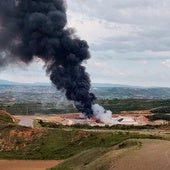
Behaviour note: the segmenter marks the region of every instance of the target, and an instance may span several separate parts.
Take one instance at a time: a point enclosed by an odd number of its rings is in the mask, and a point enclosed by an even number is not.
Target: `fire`
[[[94,117],[89,117],[90,122],[96,124],[96,123],[100,123],[100,120],[99,120]]]

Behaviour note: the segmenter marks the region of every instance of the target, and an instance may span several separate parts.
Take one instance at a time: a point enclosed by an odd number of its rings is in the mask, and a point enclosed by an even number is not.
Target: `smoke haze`
[[[108,124],[118,124],[118,121],[116,119],[112,118],[112,112],[110,110],[106,110],[101,106],[98,104],[93,104],[92,107],[93,112],[94,116],[97,120],[100,120],[100,122]]]
[[[37,57],[41,59],[45,62],[46,70],[52,82],[58,90],[65,90],[66,97],[70,100],[73,100],[78,111],[83,113],[87,116],[91,116],[93,113],[92,108],[92,104],[95,98],[94,94],[89,93],[90,87],[90,79],[85,67],[81,65],[83,61],[90,58],[89,48],[87,42],[76,37],[73,29],[67,27],[66,4],[64,0],[17,0],[19,1],[11,0],[1,0],[0,3],[0,69],[2,69],[6,66],[11,64],[24,63],[28,64],[33,61],[34,57]]]

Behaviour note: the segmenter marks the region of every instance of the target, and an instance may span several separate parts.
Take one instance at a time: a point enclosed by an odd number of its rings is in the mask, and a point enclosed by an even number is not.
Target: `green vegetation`
[[[150,121],[161,120],[165,120],[170,121],[170,115],[162,114],[159,113],[159,114],[150,115],[146,116]]]
[[[124,125],[118,125],[101,127],[97,126],[96,127],[92,127],[88,125],[83,125],[79,124],[70,126],[65,126],[58,124],[51,123],[40,120],[36,120],[34,122],[39,129],[35,129],[24,127],[18,125],[12,124],[0,124],[0,159],[25,159],[38,160],[36,159],[45,160],[55,159],[66,160],[60,164],[56,167],[55,167],[50,170],[76,170],[80,169],[84,170],[95,169],[95,168],[103,170],[108,168],[115,155],[115,154],[120,155],[122,150],[126,149],[130,147],[140,147],[142,144],[139,139],[156,139],[169,140],[169,134],[164,134],[152,132],[156,129],[163,129],[169,128],[169,124],[165,125],[158,125],[152,126],[148,125],[144,126]],[[141,132],[140,129],[148,129]],[[7,113],[8,117],[10,115]]]
[[[107,109],[110,110],[114,113],[120,113],[121,111],[125,111],[144,110],[151,110],[152,113],[169,113],[170,109],[170,99],[162,99],[158,100],[152,99],[99,99],[95,102],[100,104]],[[65,104],[67,103],[62,103],[58,104],[54,103],[47,103],[33,102],[30,102],[26,103],[1,103],[0,108],[4,110],[5,110],[11,114],[16,114],[25,115],[25,114],[29,115],[39,113],[44,114],[42,113],[46,114],[69,113],[76,112],[76,110],[71,103]]]
[[[37,113],[46,114],[54,114],[61,113],[74,112],[76,111],[72,104],[65,104],[56,105],[56,103],[41,103],[33,102],[29,102],[27,103],[9,103],[1,104],[0,108],[4,110],[5,110],[11,114],[16,115],[32,115]]]
[[[161,107],[155,108],[150,111],[153,113],[158,113],[165,114],[170,113],[170,107],[168,106],[165,106]]]
[[[45,114],[76,112],[76,111],[71,102],[69,103],[60,101],[60,96],[56,97],[56,93],[49,93],[46,88],[42,88],[42,90],[38,90],[38,93],[32,93],[32,91],[24,94],[19,92],[6,92],[2,95],[1,93],[0,108],[6,111],[0,111],[0,159],[30,159],[34,160],[41,159],[39,160],[55,159],[66,160],[58,166],[51,169],[52,170],[76,170],[80,169],[84,170],[95,169],[103,170],[107,169],[110,163],[113,159],[115,155],[120,155],[122,150],[126,150],[130,147],[140,147],[142,144],[140,139],[155,139],[170,140],[169,131],[163,132],[161,131],[170,129],[170,123],[165,125],[153,125],[155,126],[147,125],[143,126],[125,125],[117,125],[109,126],[107,125],[103,127],[78,124],[69,126],[62,126],[64,125],[49,122],[45,122],[41,120],[34,120],[34,124],[37,128],[34,129],[20,126],[13,123],[14,122],[13,118],[10,114],[30,115],[38,113]],[[115,113],[119,113],[122,111],[149,110],[154,114],[147,117],[150,120],[155,120],[162,119],[170,121],[169,112],[170,114],[170,99],[132,99],[98,99],[96,102]],[[117,92],[121,94],[123,92],[118,89],[111,89],[108,93],[115,97]],[[123,98],[133,96],[132,92],[129,88]],[[42,95],[39,91],[43,91],[47,92]],[[101,92],[106,96],[105,91]],[[147,90],[145,92],[150,97]],[[115,90],[116,94],[112,94]]]
[[[103,106],[107,109],[112,111],[112,113],[118,113],[122,111],[126,111],[143,110],[149,110],[160,107],[170,107],[170,100],[161,99],[157,100],[153,99],[101,99],[96,101]]]
[[[134,146],[136,146],[140,147],[142,143],[136,140],[127,140],[118,145],[118,147],[104,148],[101,149],[101,148],[90,149],[80,153],[80,154],[74,156],[69,159],[68,159],[56,167],[49,169],[52,170],[66,170],[64,169],[72,170],[76,170],[80,169],[84,170],[95,169],[102,169],[104,170],[109,168],[109,162],[110,164],[113,160],[117,152],[120,153],[119,150],[119,149],[126,148]]]
[[[87,150],[92,149],[108,149],[111,147],[118,145],[124,141],[128,139],[138,139],[142,138],[143,139],[147,138],[156,139],[162,139],[162,137],[149,134],[142,134],[134,132],[98,131],[90,131],[75,129],[65,129],[60,128],[56,129],[33,129],[19,126],[15,125],[10,125],[6,126],[1,126],[0,129],[1,137],[1,141],[0,150],[1,150],[0,154],[0,158],[7,159],[65,159],[73,156]]]
[[[81,169],[82,167],[82,165],[87,167],[89,163],[94,161],[98,158],[104,154],[105,154],[110,150],[107,148],[92,148],[94,149],[89,149],[78,154],[68,159],[62,163],[58,166],[50,169],[51,170],[66,170]]]
[[[137,140],[127,140],[121,143],[117,146],[112,147],[108,148],[100,148],[90,149],[83,152],[68,159],[62,163],[55,167],[50,169],[51,170],[90,170],[95,170],[93,169],[104,170],[109,169],[109,165],[118,157],[122,154],[123,154],[123,150],[130,147],[135,146],[138,148],[141,146],[141,142]]]
[[[88,129],[99,130],[97,129],[102,130],[102,129],[105,130],[117,130],[115,129],[120,130],[141,130],[148,129],[146,130],[153,129],[165,129],[170,128],[170,122],[169,124],[155,125],[126,125],[120,124],[109,126],[110,125],[101,126],[95,125],[97,126],[93,126],[86,124],[80,124],[66,125],[58,124],[51,122],[47,122],[40,120],[35,120],[35,127],[41,128],[39,127],[46,128],[60,128],[58,129],[62,128],[75,129]]]
[[[0,124],[3,124],[14,123],[14,121],[11,115],[6,112],[2,110],[0,110]]]
[[[123,142],[118,145],[119,149],[130,147],[135,146],[140,146],[143,144],[139,141],[135,140],[127,140]]]

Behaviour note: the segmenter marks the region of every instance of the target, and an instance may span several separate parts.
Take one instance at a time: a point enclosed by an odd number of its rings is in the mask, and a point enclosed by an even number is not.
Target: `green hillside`
[[[170,99],[136,99],[100,99],[96,101],[105,108],[112,111],[112,113],[118,113],[122,111],[127,111],[144,110],[152,110],[153,113],[157,112],[156,111],[160,113],[161,110],[161,114],[162,113],[166,111],[166,113],[170,111],[168,109],[170,106]],[[159,111],[158,109],[159,107]]]
[[[88,131],[84,130],[68,128],[64,129],[60,128],[56,129],[34,129],[11,124],[0,128],[1,139],[0,142],[0,159],[29,159],[36,160],[41,159],[39,160],[62,159],[60,160],[66,159],[91,149],[93,151],[96,149],[101,152],[101,155],[113,147],[116,146],[129,139],[150,138],[154,139],[155,138],[159,139],[163,137],[149,134],[142,134],[134,132],[128,132],[97,130],[99,131],[92,130]]]
[[[0,124],[4,124],[13,123],[15,122],[15,120],[10,114],[3,110],[0,110]]]

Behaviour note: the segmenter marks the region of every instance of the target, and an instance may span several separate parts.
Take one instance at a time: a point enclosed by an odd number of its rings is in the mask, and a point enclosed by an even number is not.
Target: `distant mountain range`
[[[127,85],[117,84],[101,83],[92,83],[92,88],[103,88],[101,87],[108,88],[138,88],[142,89],[157,88],[169,88],[167,87],[147,87],[139,86]],[[31,85],[36,86],[51,86],[51,85],[50,81],[49,83],[47,82],[43,82],[27,83],[20,83],[11,81],[5,80],[0,79],[0,85],[24,85],[33,86]]]
[[[92,87],[100,88],[101,87],[106,87],[110,88],[115,87],[122,87],[135,88],[139,88],[137,87],[141,88],[138,86],[133,86],[127,85],[115,84],[101,83],[92,83]]]
[[[28,83],[21,83],[5,80],[1,80],[0,78],[0,85],[28,85],[43,86],[49,86],[52,84],[50,83],[42,82]],[[95,87],[93,88],[108,87],[108,88],[115,87],[123,87],[134,88],[138,88],[138,86],[134,86],[124,85],[116,84],[102,83],[92,83],[92,88]]]
[[[151,99],[170,99],[170,88],[162,87],[148,87],[132,86],[115,84],[95,83],[93,84],[92,85],[91,92],[92,92],[99,98],[105,98],[109,99],[110,98],[119,98],[123,99],[128,98],[136,98],[140,99],[144,98]],[[10,81],[4,80],[0,80],[0,95],[2,92],[2,98],[4,94],[8,95],[10,90],[10,94],[14,93],[13,97],[18,98],[22,99],[20,100],[28,99],[29,97],[28,92],[32,94],[39,94],[35,96],[37,96],[41,95],[40,99],[44,98],[46,99],[48,95],[52,95],[56,96],[57,90],[51,87],[53,86],[49,83],[18,83]],[[20,95],[19,96],[19,97],[16,96]]]
[[[50,84],[51,83],[42,82],[38,83],[40,82],[30,83],[20,83],[6,80],[0,80],[0,85],[33,85],[40,86],[44,85],[45,86],[49,86]]]
[[[6,80],[0,80],[0,85],[14,85],[18,83]]]

